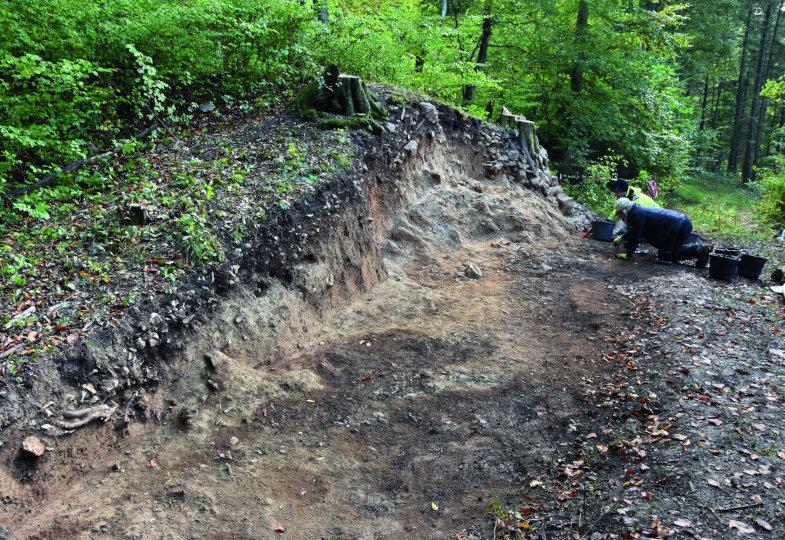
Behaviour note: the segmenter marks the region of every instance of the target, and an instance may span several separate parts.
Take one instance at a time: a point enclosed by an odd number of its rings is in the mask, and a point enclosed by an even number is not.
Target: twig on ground
[[[64,175],[74,172],[83,166],[92,164],[102,159],[119,153],[125,148],[121,145],[111,150],[89,158],[81,159],[68,165],[59,171],[54,173],[40,181],[30,185],[14,190],[0,194],[0,199],[8,199],[22,195],[30,192],[49,183],[58,177]],[[147,136],[158,126],[158,122],[154,121],[153,123],[140,133],[136,135],[135,139],[140,140]]]
[[[723,524],[723,522],[719,517],[712,507],[707,503],[703,506],[709,510],[718,522],[718,523]]]
[[[15,324],[17,320],[23,319],[29,315],[30,315],[36,311],[36,306],[31,306],[19,313],[18,313],[11,318],[3,327],[4,330],[8,330],[10,328]]]
[[[728,512],[732,511],[743,510],[763,506],[763,503],[752,503],[750,504],[730,507],[717,508],[717,512]]]

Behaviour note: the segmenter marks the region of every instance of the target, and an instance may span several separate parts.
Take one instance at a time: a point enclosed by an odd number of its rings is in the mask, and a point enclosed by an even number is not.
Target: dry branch
[[[19,189],[0,194],[1,199],[8,199],[22,195],[30,192],[49,183],[53,180],[60,176],[72,173],[84,166],[89,165],[104,158],[120,153],[125,146],[121,145],[109,151],[92,157],[79,160],[68,165],[59,171],[52,174],[40,181]],[[149,126],[135,137],[136,141],[147,137],[160,123],[156,120]]]

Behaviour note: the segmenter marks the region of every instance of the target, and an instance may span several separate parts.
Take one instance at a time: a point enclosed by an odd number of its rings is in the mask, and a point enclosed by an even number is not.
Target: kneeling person
[[[631,186],[627,180],[622,178],[617,178],[609,181],[606,185],[614,194],[617,199],[625,197],[638,204],[647,207],[660,208],[660,205],[650,197],[642,192],[641,188]],[[616,222],[613,232],[614,236],[625,233],[627,228],[623,221],[617,218],[613,213],[608,219]]]
[[[645,241],[657,248],[659,261],[666,263],[684,260],[696,259],[696,267],[705,267],[712,247],[701,244],[683,245],[692,231],[692,221],[685,215],[672,210],[657,208],[644,207],[625,198],[618,198],[614,207],[617,215],[623,219],[628,228],[622,239],[626,241],[626,253],[618,253],[618,257],[624,259],[631,259],[641,241]]]

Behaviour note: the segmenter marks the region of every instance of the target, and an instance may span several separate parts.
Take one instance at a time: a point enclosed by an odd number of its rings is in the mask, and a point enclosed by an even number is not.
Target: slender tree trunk
[[[745,24],[745,31],[742,46],[741,57],[737,87],[736,104],[733,128],[730,144],[727,169],[728,173],[736,173],[738,164],[738,156],[741,143],[742,133],[742,126],[744,111],[744,104],[746,84],[746,65],[750,26],[752,17],[755,7],[754,3],[750,7]]]
[[[776,129],[781,129],[785,120],[785,104],[779,109],[779,116],[776,111],[773,112],[772,117],[771,125],[766,139],[766,155],[771,155],[772,145],[774,137],[772,135]]]
[[[585,46],[586,36],[588,27],[589,5],[588,0],[580,0],[578,10],[576,21],[575,39],[576,49],[578,50],[577,59],[574,64],[571,75],[571,90],[576,93],[581,93],[583,86],[583,79],[585,56],[583,50]]]
[[[476,71],[481,72],[484,68],[487,58],[487,53],[492,31],[493,24],[492,9],[492,0],[487,0],[485,4],[485,15],[482,26],[482,30],[478,46],[478,53]],[[476,89],[476,85],[465,85],[463,92],[463,103],[466,105],[471,105],[474,99]]]
[[[417,73],[422,73],[424,69],[425,62],[425,58],[428,52],[423,48],[420,54],[415,56],[415,67],[414,71]],[[447,16],[448,10],[448,0],[443,0],[442,3],[441,17],[443,18]]]
[[[759,119],[757,127],[754,146],[753,167],[757,164],[760,158],[760,151],[763,146],[762,142],[767,116],[769,101],[767,97],[761,96],[757,118]],[[774,45],[777,39],[780,24],[782,3],[780,0],[776,0],[777,15],[773,30],[768,45],[768,50],[766,63],[763,75],[763,82],[769,79],[774,63],[773,55],[774,49]],[[768,155],[768,145],[766,145],[766,155]]]
[[[709,76],[706,72],[705,78],[703,96],[701,106],[701,117],[699,127],[699,132],[703,132],[705,123],[706,111],[707,104],[709,95]]]
[[[780,112],[780,117],[779,121],[778,128],[782,129],[784,125],[785,127],[785,104],[784,104]]]
[[[763,25],[761,29],[761,38],[755,72],[755,79],[752,94],[752,101],[746,141],[744,158],[742,166],[742,182],[745,183],[754,180],[753,173],[753,163],[755,155],[755,145],[758,128],[762,120],[760,117],[760,92],[762,88],[769,40],[769,32],[771,20],[775,5],[774,1],[768,0],[764,17]]]
[[[722,89],[725,84],[725,80],[720,79],[712,90],[713,94],[712,112],[710,122],[710,129],[717,129],[717,120],[719,108],[719,104],[720,98],[722,94]]]

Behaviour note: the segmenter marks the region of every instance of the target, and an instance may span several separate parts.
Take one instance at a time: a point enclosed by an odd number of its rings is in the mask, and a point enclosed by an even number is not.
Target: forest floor
[[[312,273],[322,283],[321,256],[301,264],[284,281],[269,280],[262,291],[229,290],[212,316],[198,318],[189,332],[205,338],[171,358],[172,372],[134,404],[129,424],[97,423],[76,430],[34,430],[35,420],[8,428],[0,435],[1,538],[252,538],[341,539],[642,538],[780,538],[785,536],[785,344],[782,339],[784,296],[771,291],[768,273],[784,258],[781,245],[755,246],[773,255],[760,280],[719,281],[688,263],[661,267],[648,255],[629,262],[617,259],[611,244],[594,240],[565,223],[551,202],[523,187],[484,183],[455,171],[458,146],[441,158],[434,146],[426,161],[438,180],[413,191],[409,204],[390,217],[372,208],[364,221],[387,220],[379,241],[385,276],[347,300],[311,309],[299,308],[291,284]],[[38,459],[21,450],[20,440],[34,431],[47,448]],[[233,340],[218,339],[218,318],[234,326]],[[282,348],[274,357],[262,352],[271,340]],[[341,246],[326,246],[341,261],[348,257]],[[205,368],[203,353],[222,344]],[[60,404],[40,403],[42,410],[62,408]]]

